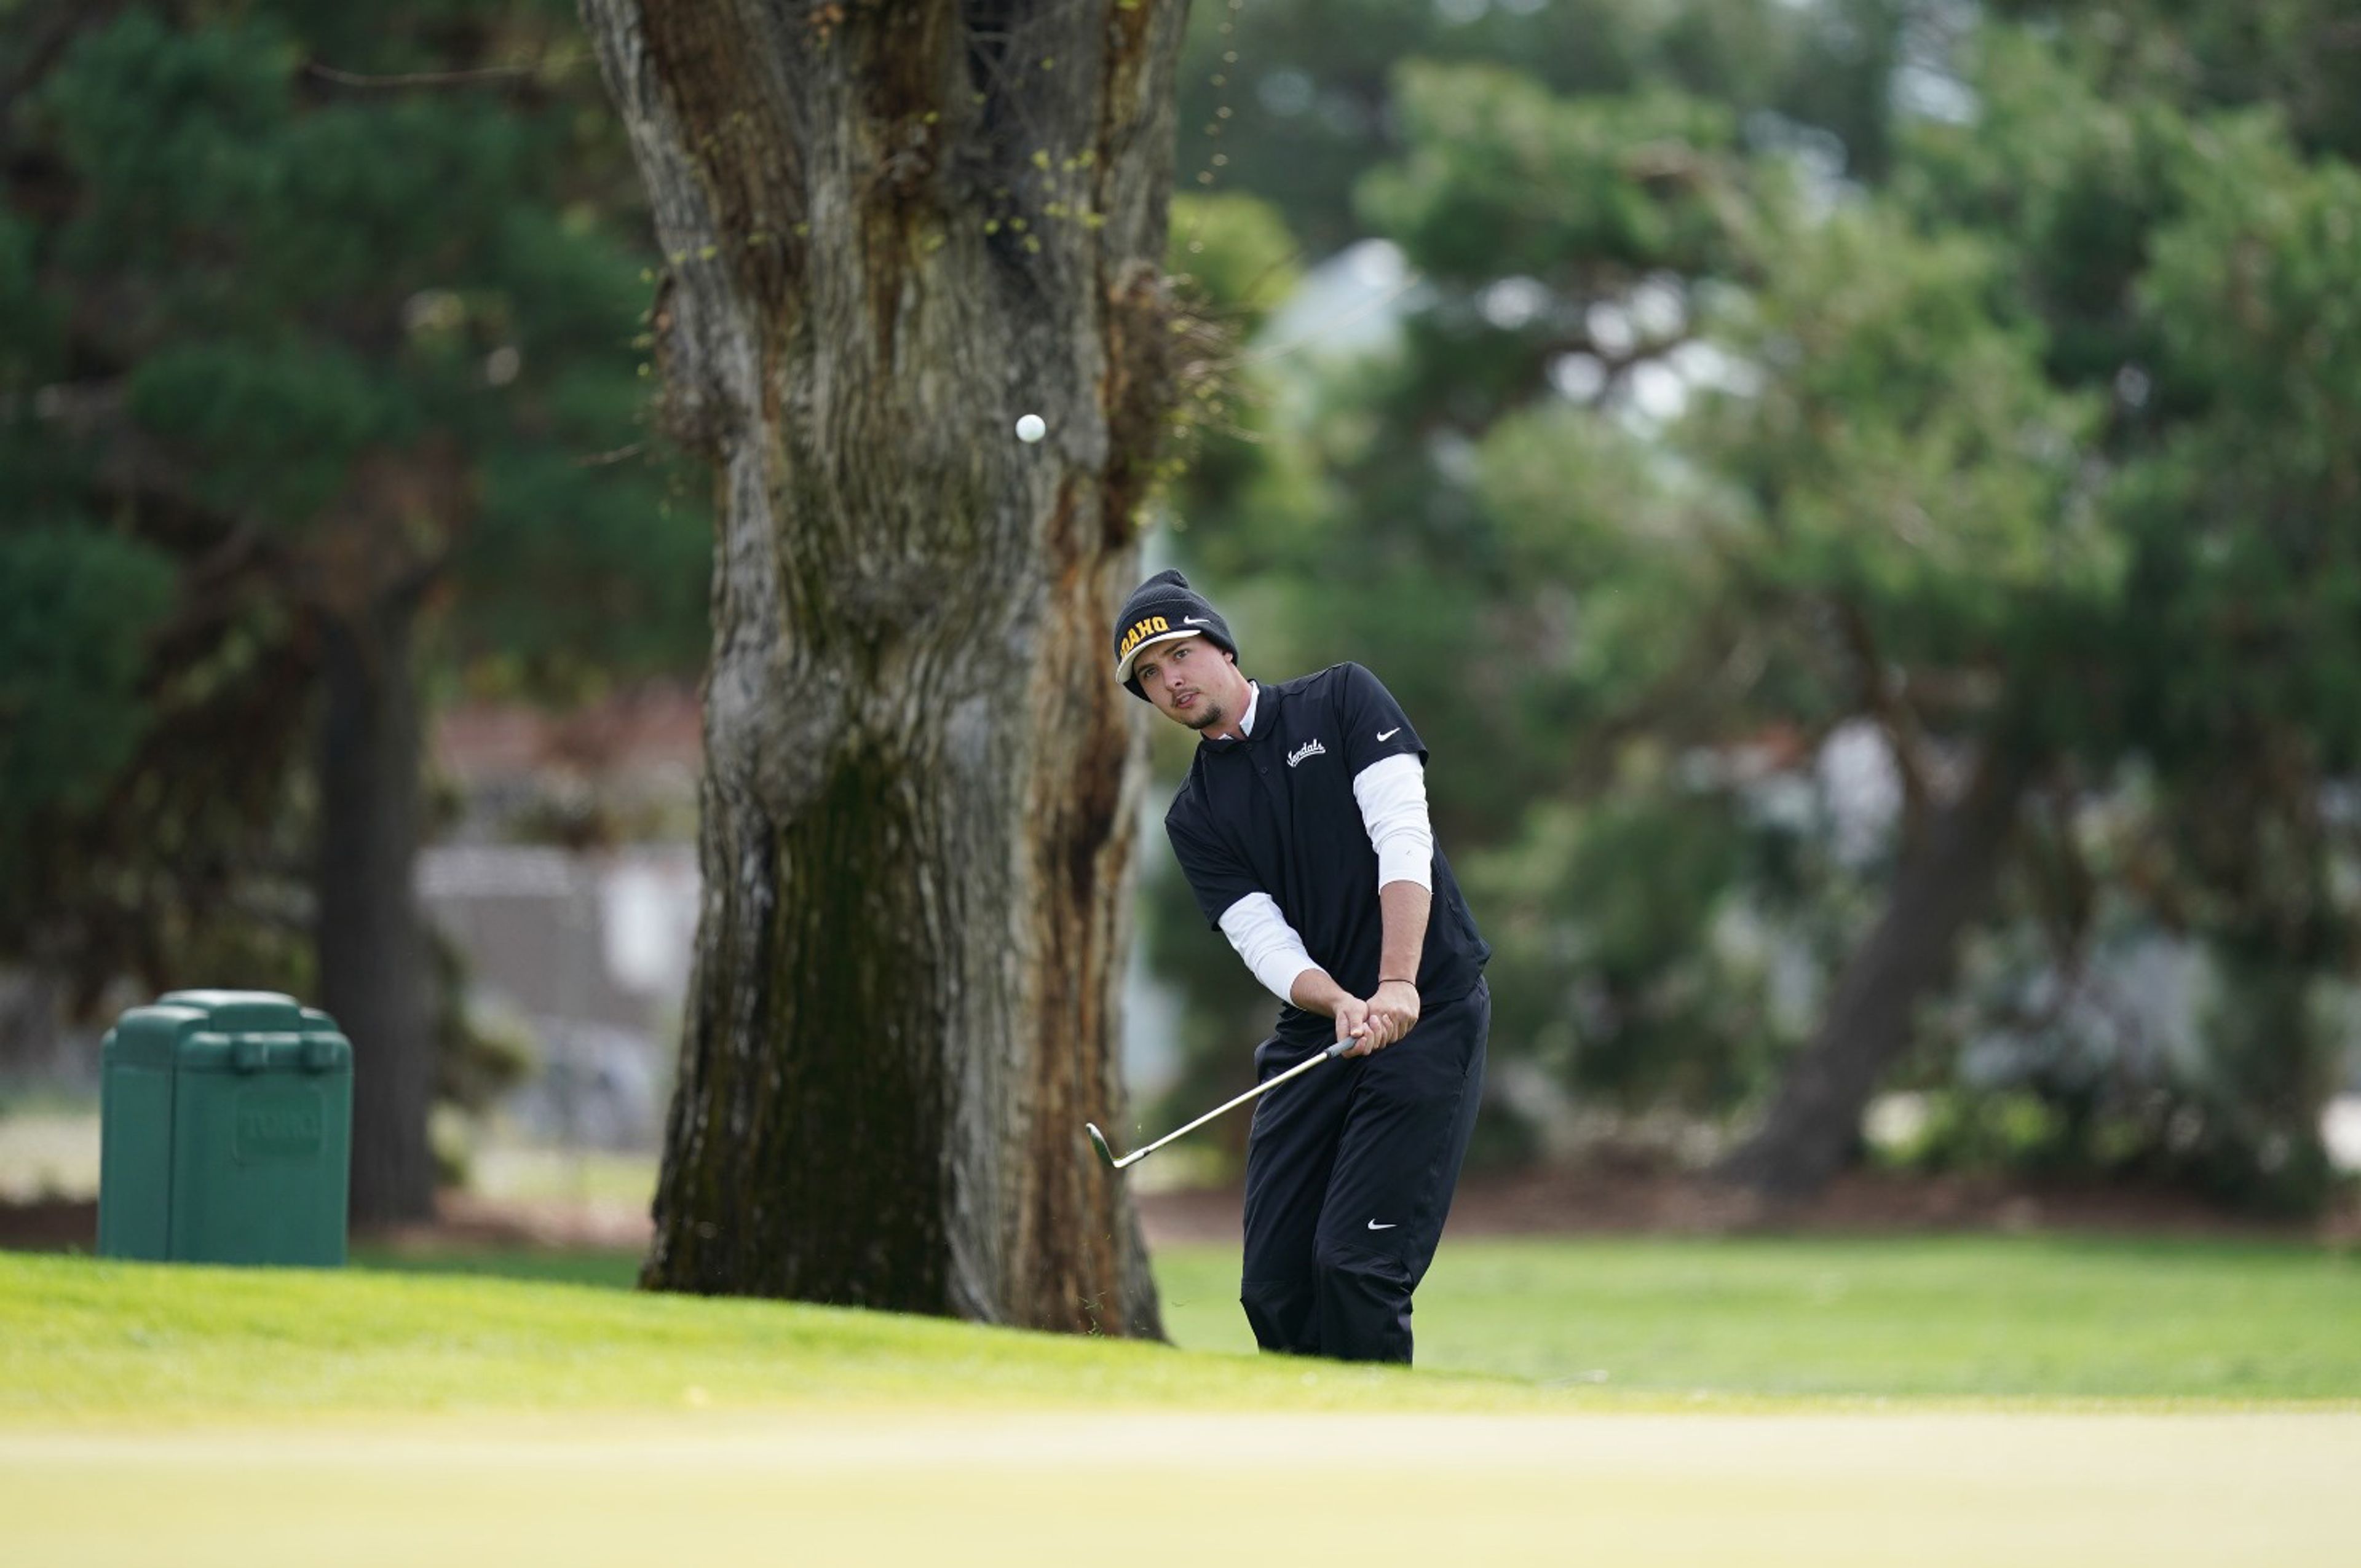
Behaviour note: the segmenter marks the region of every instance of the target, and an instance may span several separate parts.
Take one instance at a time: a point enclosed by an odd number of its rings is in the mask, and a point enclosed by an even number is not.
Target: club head
[[[1104,1164],[1110,1169],[1119,1168],[1119,1164],[1101,1131],[1094,1124],[1086,1123],[1084,1131]]]

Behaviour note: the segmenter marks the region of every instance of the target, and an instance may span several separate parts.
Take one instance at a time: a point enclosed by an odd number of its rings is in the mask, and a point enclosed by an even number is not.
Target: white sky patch
[[[1575,402],[1587,404],[1594,400],[1605,388],[1607,378],[1604,363],[1598,356],[1586,353],[1570,353],[1556,356],[1549,364],[1547,373],[1553,388],[1562,396]]]
[[[1372,238],[1356,242],[1308,270],[1290,298],[1274,313],[1257,337],[1257,353],[1282,357],[1301,353],[1313,358],[1345,356],[1389,347],[1398,341],[1402,315],[1421,304],[1426,286],[1416,283],[1405,254],[1390,241]]]
[[[1669,338],[1682,330],[1687,315],[1682,291],[1676,282],[1662,277],[1651,277],[1631,291],[1624,302],[1631,322],[1642,336],[1653,339]]]
[[[1586,313],[1586,328],[1592,344],[1606,356],[1619,357],[1630,353],[1637,345],[1638,336],[1630,315],[1621,305],[1600,301],[1589,306]]]
[[[1898,39],[1898,62],[1889,81],[1889,103],[1897,114],[1956,125],[1972,125],[1981,115],[1980,101],[1957,67],[1966,42],[1978,26],[1982,6],[1974,0],[1930,0],[1904,15]]]
[[[2361,1095],[2344,1095],[2332,1100],[2323,1111],[2322,1118],[2322,1135],[2331,1160],[2339,1169],[2348,1172],[2361,1171]]]
[[[1902,115],[1953,125],[1971,125],[1978,118],[1981,104],[1971,88],[1956,77],[1921,64],[1905,62],[1896,69],[1892,79],[1891,96],[1894,106]]]
[[[598,885],[602,949],[609,970],[623,985],[664,994],[685,986],[699,910],[699,877],[694,859],[684,857],[631,857],[610,867]]]
[[[1828,801],[1839,857],[1858,866],[1872,859],[1890,837],[1903,801],[1900,775],[1883,733],[1870,720],[1852,720],[1838,727],[1821,748],[1815,766]]]
[[[1410,269],[1405,254],[1391,240],[1369,239],[1356,243],[1342,253],[1355,281],[1368,289],[1382,290],[1398,287],[1408,279]]]
[[[1708,341],[1694,340],[1678,345],[1667,353],[1666,363],[1689,387],[1728,392],[1741,397],[1756,395],[1764,380],[1760,367]]]
[[[1803,211],[1810,219],[1825,219],[1856,186],[1846,179],[1849,154],[1841,137],[1824,127],[1812,126],[1765,108],[1748,114],[1743,124],[1744,141],[1754,151],[1784,159],[1795,171]]]
[[[1744,797],[1755,821],[1799,836],[1818,830],[1821,820],[1817,798],[1810,784],[1792,774],[1778,774],[1761,780]]]
[[[1478,309],[1488,323],[1501,331],[1517,331],[1528,324],[1548,306],[1552,298],[1546,286],[1531,277],[1516,276],[1500,279],[1483,290],[1478,301]]]
[[[1675,421],[1687,406],[1688,391],[1686,383],[1670,366],[1655,361],[1644,361],[1633,366],[1627,376],[1632,407],[1637,412],[1660,424]]]

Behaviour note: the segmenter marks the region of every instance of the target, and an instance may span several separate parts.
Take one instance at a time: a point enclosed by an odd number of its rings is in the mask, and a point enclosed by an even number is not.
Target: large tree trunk
[[[427,951],[414,895],[413,872],[422,824],[420,698],[412,660],[416,594],[406,591],[375,599],[347,617],[332,613],[323,617],[324,695],[319,773],[320,822],[316,931],[320,1003],[355,1045],[354,1113],[350,1207],[356,1224],[401,1223],[432,1215],[436,1173],[427,1134],[435,1062],[430,1026]]]
[[[584,16],[630,129],[669,264],[654,320],[671,425],[717,464],[719,523],[701,844],[705,898],[645,1283],[655,1288],[782,1295],[1082,1332],[1158,1333],[1157,1306],[1134,1213],[1081,1137],[1085,1119],[1121,1119],[1116,1014],[1144,757],[1140,721],[1109,675],[1109,621],[1137,567],[1134,521],[1170,402],[1170,336],[1159,276],[1173,152],[1172,78],[1185,6],[1178,0],[1020,0],[761,5],[743,0],[583,0]],[[1048,441],[1027,447],[1010,431],[1027,411],[1048,421]]]
[[[1987,748],[1964,795],[1933,813],[1918,845],[1900,864],[1878,924],[1843,969],[1816,1040],[1789,1068],[1765,1122],[1723,1166],[1722,1175],[1773,1198],[1795,1198],[1815,1192],[1843,1166],[1858,1144],[1862,1113],[1883,1070],[1909,1043],[1916,1006],[1948,981],[1960,935],[1993,893],[2003,853],[2032,772],[2030,761],[2002,740]]]

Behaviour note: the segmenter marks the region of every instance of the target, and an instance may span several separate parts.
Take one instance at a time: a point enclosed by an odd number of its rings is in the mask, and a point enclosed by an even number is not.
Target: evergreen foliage
[[[633,373],[649,283],[627,243],[620,147],[566,7],[526,0],[505,6],[137,5],[65,18],[4,126],[16,172],[0,224],[0,549],[11,561],[0,627],[26,721],[10,725],[0,825],[23,854],[5,903],[10,942],[99,980],[127,963],[159,984],[181,972],[170,930],[220,906],[239,879],[301,873],[302,847],[273,824],[309,814],[302,756],[319,623],[393,594],[428,590],[430,644],[441,669],[565,698],[635,674],[691,668],[702,647],[705,530],[640,426],[646,384]],[[235,811],[168,813],[175,773],[195,768]],[[274,978],[302,972],[291,952]]]
[[[1219,579],[1251,581],[1301,666],[1353,655],[1383,669],[1435,748],[1437,817],[1496,944],[1500,1057],[1545,1063],[1577,1094],[1742,1115],[1807,1043],[1833,978],[1872,928],[1894,867],[1982,756],[2016,756],[2029,778],[1999,906],[1965,936],[1966,980],[1928,1007],[1895,1082],[2037,1095],[2066,1107],[2067,1163],[2170,1172],[2257,1201],[2307,1205],[2324,1190],[2315,1116],[2335,1072],[2333,1003],[2356,956],[2356,846],[2341,801],[2356,767],[2357,592],[2355,182],[2333,6],[2288,3],[2246,25],[2224,6],[2009,7],[1973,27],[1939,5],[1817,5],[1746,58],[1634,46],[1667,8],[1589,6],[1592,78],[1568,78],[1565,54],[1478,44],[1473,22],[1386,78],[1384,144],[1364,148],[1356,213],[1415,269],[1394,347],[1341,368],[1312,368],[1279,396],[1323,473],[1248,524],[1200,499],[1183,540]],[[2212,978],[2191,1055],[2092,1024],[2128,952],[2180,942]],[[1779,72],[1843,41],[1881,91],[1844,95],[1865,114],[1841,122]],[[1830,771],[1867,736],[1891,762],[1892,817]],[[1495,7],[1484,25],[1503,39],[1542,22]],[[1291,221],[1323,235],[1334,214],[1281,201]],[[1266,71],[1296,46],[1271,23]]]
[[[452,1009],[376,1003],[438,986],[409,905],[425,729],[417,706],[466,685],[570,701],[620,678],[692,668],[702,649],[707,532],[642,422],[648,274],[634,253],[627,160],[568,7],[555,4],[152,4],[97,7],[37,3],[15,7],[0,128],[8,183],[0,212],[0,952],[71,977],[87,1002],[108,981],[288,988],[338,1011],[377,1072],[461,1041]],[[366,1102],[406,1124],[357,1138],[356,1210],[397,1217],[425,1201],[410,1174],[388,1195],[371,1149],[424,1146],[424,1102],[376,1086]],[[316,940],[391,977],[358,988]],[[324,767],[324,746],[358,746],[357,766]],[[338,882],[364,896],[321,903]],[[369,936],[331,944],[338,922]]]

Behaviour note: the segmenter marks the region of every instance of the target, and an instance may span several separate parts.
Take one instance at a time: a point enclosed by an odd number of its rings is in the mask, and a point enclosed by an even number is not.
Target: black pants
[[[1257,1102],[1247,1152],[1242,1303],[1262,1349],[1346,1360],[1411,1362],[1411,1296],[1432,1263],[1478,1108],[1490,1012],[1489,988],[1481,981],[1469,993],[1426,1011],[1411,1035],[1377,1053],[1315,1069]],[[1257,1050],[1258,1081],[1292,1067],[1322,1047],[1273,1037]]]

